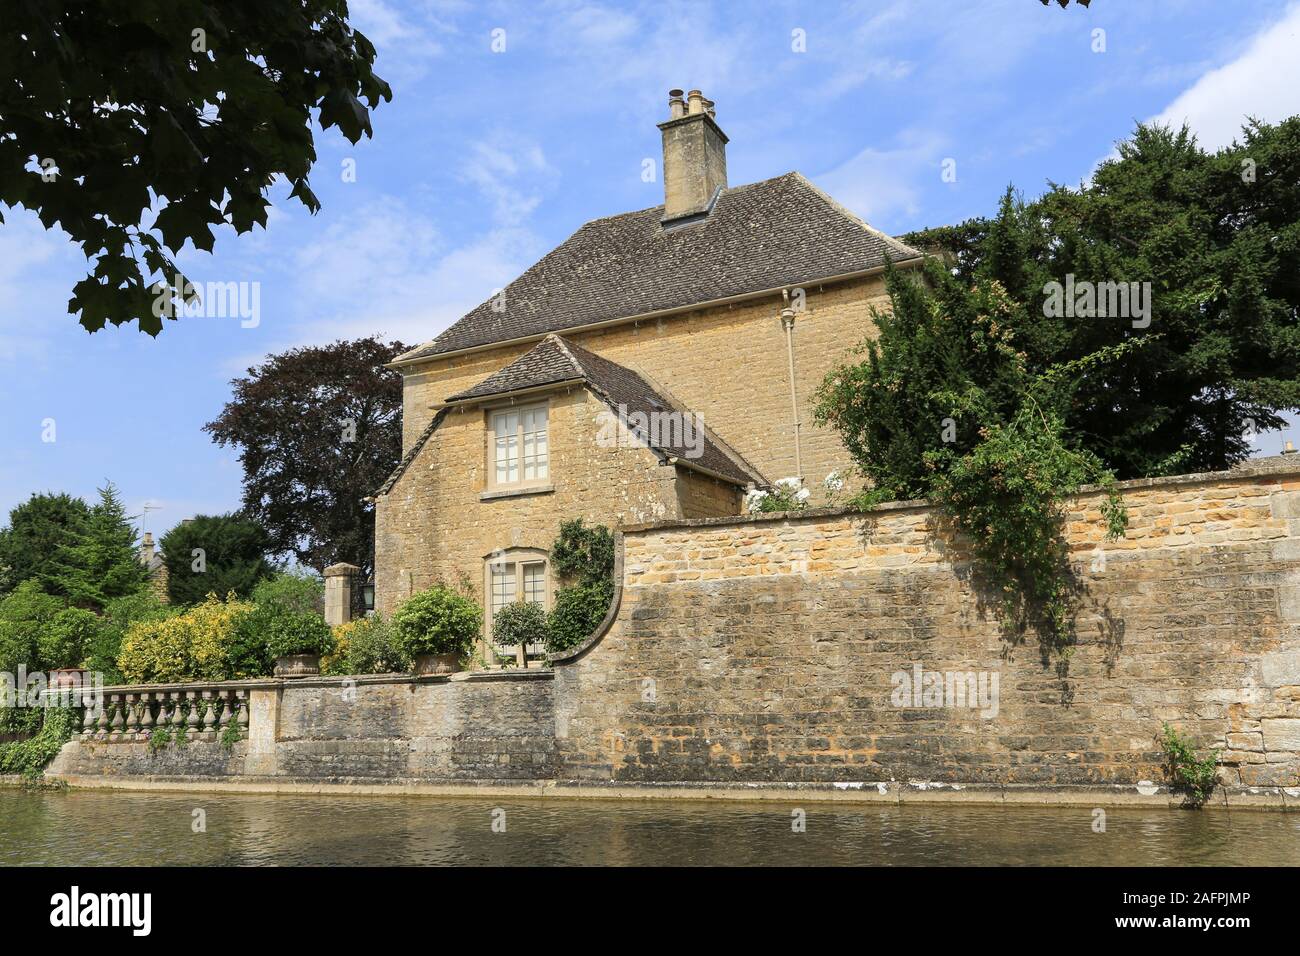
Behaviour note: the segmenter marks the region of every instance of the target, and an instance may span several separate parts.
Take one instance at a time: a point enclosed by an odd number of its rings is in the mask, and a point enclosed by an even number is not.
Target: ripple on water
[[[1300,865],[1300,813],[1107,809],[1105,833],[1094,832],[1091,808],[850,805],[789,802],[601,801],[317,796],[0,790],[0,865],[508,865],[512,864],[641,865]],[[806,813],[806,831],[794,832],[792,811]],[[504,811],[505,833],[493,831],[494,811]],[[202,811],[207,832],[194,832],[195,811]]]

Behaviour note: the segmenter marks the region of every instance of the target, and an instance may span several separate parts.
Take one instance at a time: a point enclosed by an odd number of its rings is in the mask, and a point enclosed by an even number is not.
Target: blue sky
[[[798,169],[883,231],[897,233],[990,212],[1008,182],[1034,195],[1049,181],[1077,184],[1139,120],[1189,121],[1207,146],[1229,142],[1248,113],[1273,121],[1300,112],[1300,1],[1095,0],[1090,11],[1022,0],[741,3],[494,3],[352,0],[353,21],[379,48],[378,68],[396,95],[374,115],[375,137],[354,147],[334,131],[320,135],[312,187],[325,206],[315,217],[277,188],[268,229],[238,237],[226,228],[210,256],[187,247],[179,264],[197,282],[259,282],[260,322],[250,329],[235,318],[190,318],[168,323],[157,340],[128,327],[87,335],[65,311],[72,285],[85,274],[85,261],[62,233],[46,233],[29,213],[7,210],[0,242],[0,514],[36,491],[61,490],[89,497],[106,478],[117,483],[133,513],[152,501],[149,528],[161,532],[191,514],[227,511],[238,505],[241,473],[234,452],[213,446],[201,429],[229,398],[229,380],[270,351],[375,332],[413,344],[430,338],[589,219],[659,204],[662,184],[642,181],[643,160],[660,157],[658,122],[666,117],[668,88],[699,88],[717,103],[718,120],[729,136],[728,175],[733,186]],[[1275,453],[1283,436],[1262,436],[1261,452]],[[956,182],[940,177],[948,159],[956,161]],[[491,49],[496,30],[504,30],[505,50]],[[355,182],[342,175],[348,160],[355,161]]]

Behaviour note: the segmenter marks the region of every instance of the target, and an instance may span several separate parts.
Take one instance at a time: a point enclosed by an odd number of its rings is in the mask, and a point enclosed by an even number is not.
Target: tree
[[[227,514],[216,516],[198,516],[174,527],[161,538],[160,544],[168,574],[168,591],[170,602],[175,605],[194,605],[203,602],[210,593],[224,599],[232,592],[239,598],[249,597],[258,582],[272,574],[274,569],[267,559],[268,538],[264,530],[256,523],[241,515]]]
[[[290,194],[314,213],[321,207],[307,180],[316,156],[311,114],[316,110],[323,130],[335,125],[351,143],[372,134],[369,111],[392,96],[388,84],[371,72],[376,50],[364,36],[351,28],[344,0],[264,0],[258,3],[215,4],[198,0],[137,0],[128,4],[97,0],[16,0],[5,5],[5,29],[0,35],[0,204],[34,210],[47,229],[59,224],[95,263],[91,274],[76,284],[69,308],[88,331],[136,320],[142,330],[155,335],[161,330],[158,296],[191,299],[195,294],[172,261],[186,241],[210,253],[214,244],[213,225],[229,224],[240,234],[266,223],[269,186],[281,176],[293,187]]]
[[[293,556],[302,564],[320,571],[339,560],[355,564],[368,573],[373,568],[374,532],[373,495],[401,459],[401,376],[383,366],[409,347],[399,342],[385,343],[370,337],[318,347],[301,348],[274,355],[232,383],[233,398],[205,429],[222,446],[238,446],[244,473],[243,510],[268,530],[272,554]]]
[[[34,494],[25,502],[11,509],[8,527],[0,531],[0,565],[8,579],[8,588],[13,588],[28,580],[34,580],[45,593],[67,597],[67,569],[64,563],[64,546],[82,535],[90,522],[90,509],[83,500],[64,493]]]
[[[1066,499],[1088,482],[1109,485],[1111,492],[1101,510],[1109,538],[1121,535],[1128,518],[1101,461],[1065,431],[1062,413],[1071,406],[1079,381],[1119,361],[1141,345],[1133,342],[1108,347],[1081,360],[1034,373],[1018,343],[1017,330],[1028,325],[1025,306],[1015,301],[996,280],[979,279],[970,287],[930,259],[920,277],[890,268],[885,275],[892,309],[874,313],[878,337],[864,344],[865,358],[833,370],[820,386],[817,421],[834,426],[872,487],[857,499],[864,505],[900,499],[929,498],[948,529],[967,542],[1009,637],[1016,639],[1031,626],[1039,635],[1045,661],[1057,652],[1067,662],[1076,600],[1065,541]]]
[[[943,253],[963,282],[998,281],[1018,307],[1011,335],[1034,375],[1135,339],[1147,340],[1110,363],[1092,367],[1078,382],[1069,407],[1061,410],[1065,431],[1123,478],[1226,468],[1252,454],[1254,435],[1283,426],[1279,412],[1300,407],[1300,230],[1300,116],[1274,125],[1253,121],[1244,128],[1242,140],[1211,154],[1199,148],[1189,131],[1142,125],[1118,149],[1118,158],[1101,163],[1090,182],[1073,189],[1054,184],[1042,198],[1028,203],[1009,189],[996,216],[909,235],[907,241]],[[1088,318],[1057,308],[1052,284],[1065,289],[1082,281],[1095,288],[1118,282],[1145,298],[1146,314]]]
[[[75,606],[102,611],[113,598],[134,594],[148,584],[148,569],[140,562],[135,545],[136,531],[130,522],[114,485],[110,482],[99,491],[100,501],[91,509],[83,528],[74,532],[60,550],[60,562],[63,567],[62,591]]]

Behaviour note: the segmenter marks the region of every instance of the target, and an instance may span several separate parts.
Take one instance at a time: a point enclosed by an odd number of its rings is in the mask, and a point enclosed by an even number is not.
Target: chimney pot
[[[669,91],[670,119],[678,119],[685,115],[686,109],[685,103],[683,99],[683,91],[679,89],[673,89]]]
[[[696,115],[702,113],[704,109],[703,105],[704,99],[700,90],[691,90],[688,94],[688,115]]]

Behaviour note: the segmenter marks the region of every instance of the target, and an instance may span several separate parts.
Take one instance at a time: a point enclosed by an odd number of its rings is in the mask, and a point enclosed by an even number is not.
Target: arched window
[[[548,555],[544,550],[529,548],[511,548],[493,552],[485,557],[485,639],[487,643],[488,660],[493,660],[493,654],[506,657],[518,657],[518,647],[497,647],[492,641],[494,615],[501,608],[516,601],[536,602],[549,611],[551,599],[548,569]],[[528,657],[544,656],[545,648],[538,643],[525,648]]]

